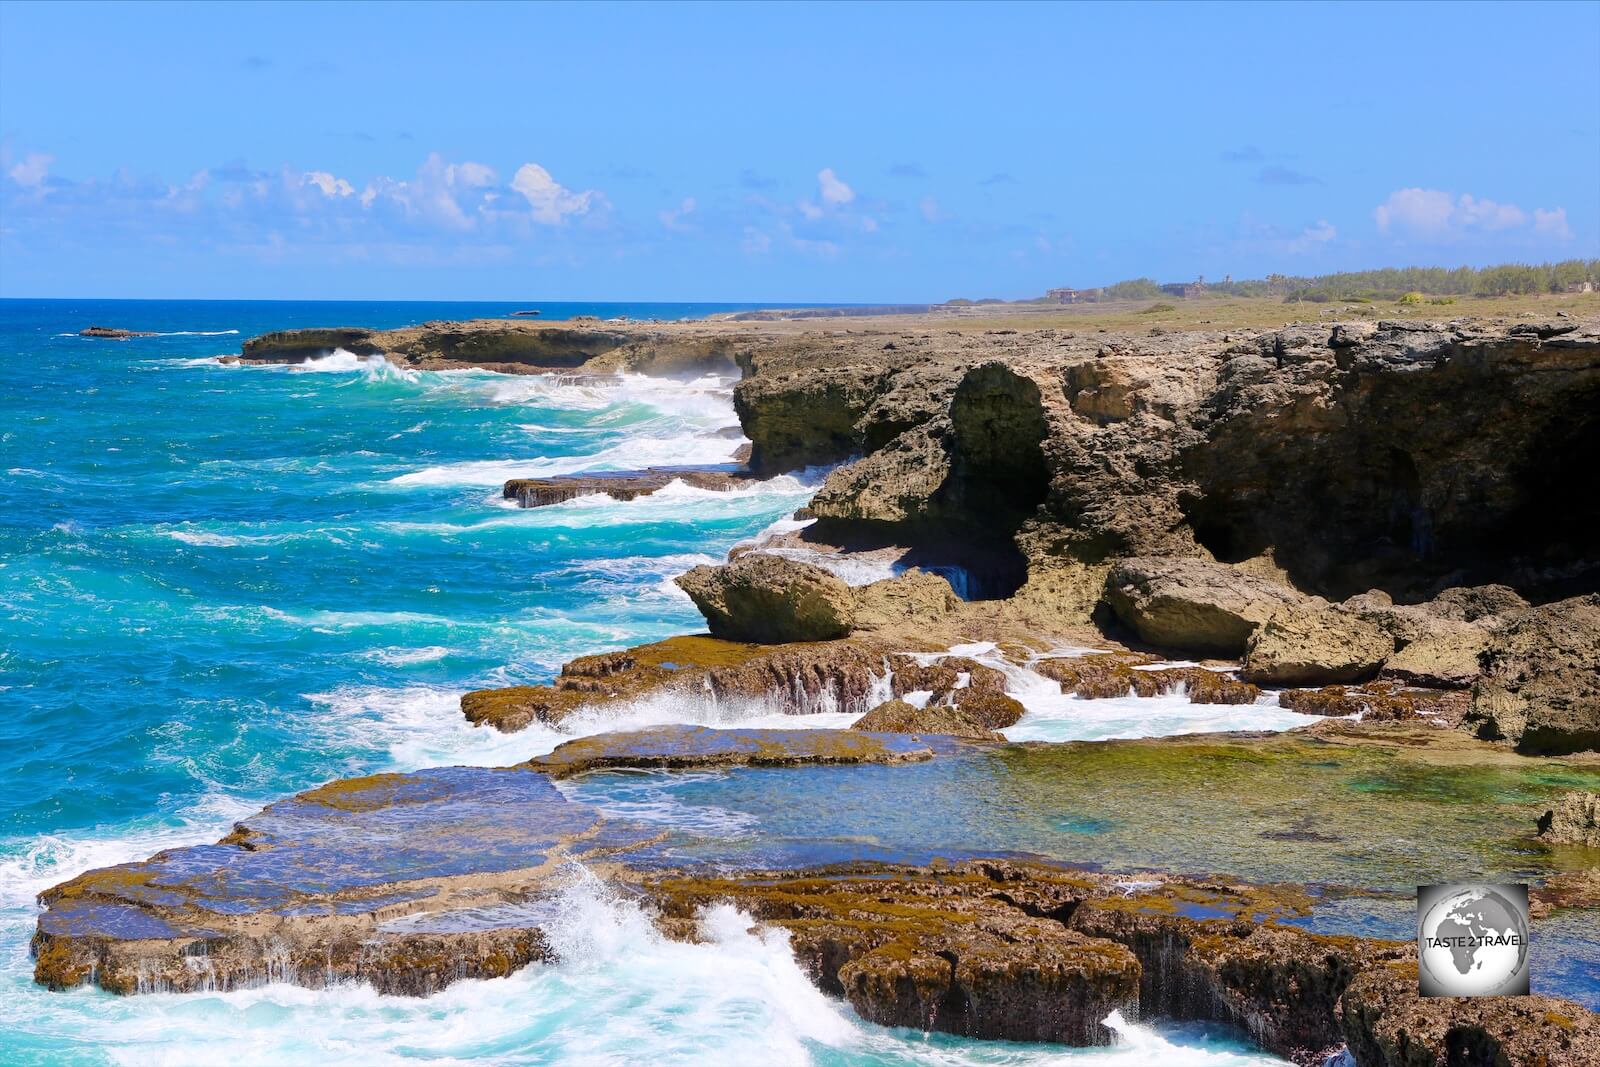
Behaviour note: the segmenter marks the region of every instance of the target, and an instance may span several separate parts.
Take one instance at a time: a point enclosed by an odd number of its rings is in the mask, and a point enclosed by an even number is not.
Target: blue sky
[[[0,296],[879,301],[1034,295],[1051,286],[1099,284],[1127,277],[1260,276],[1418,263],[1455,265],[1600,256],[1600,3],[1058,6],[1034,5],[561,6],[353,4],[77,5],[0,3]]]

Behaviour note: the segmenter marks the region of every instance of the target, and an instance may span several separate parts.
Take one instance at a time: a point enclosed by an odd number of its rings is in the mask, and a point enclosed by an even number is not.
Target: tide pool
[[[214,840],[265,803],[335,777],[457,763],[506,764],[546,751],[560,739],[547,730],[505,736],[466,725],[455,703],[466,688],[546,680],[568,657],[701,628],[701,619],[670,578],[770,526],[808,499],[813,485],[790,477],[731,494],[675,488],[632,503],[590,497],[539,510],[506,507],[498,488],[506,477],[729,460],[738,444],[727,381],[633,379],[601,387],[476,372],[416,373],[339,356],[301,367],[227,367],[214,360],[257,332],[307,325],[389,325],[506,313],[516,305],[0,301],[0,1063],[625,1063],[647,1048],[656,1062],[868,1064],[1261,1064],[1275,1062],[1214,1033],[1123,1025],[1119,1047],[1081,1052],[888,1031],[866,1025],[805,982],[779,939],[751,934],[736,915],[711,913],[704,945],[663,942],[632,907],[583,886],[569,895],[559,937],[565,962],[492,982],[467,982],[424,1000],[383,997],[360,987],[318,993],[280,984],[234,994],[118,998],[90,990],[54,995],[33,986],[28,951],[38,891],[89,868],[142,858],[162,848]],[[546,319],[586,314],[673,318],[710,313],[715,306],[543,306]],[[162,333],[117,343],[74,336],[93,323]]]

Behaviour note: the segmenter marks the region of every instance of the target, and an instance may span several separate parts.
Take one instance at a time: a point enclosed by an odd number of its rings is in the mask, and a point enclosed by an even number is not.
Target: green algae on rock
[[[567,663],[552,684],[474,691],[461,698],[462,713],[471,722],[511,733],[537,722],[554,727],[578,711],[660,694],[715,701],[765,701],[790,714],[825,709],[866,711],[890,649],[864,640],[761,645],[693,634],[624,650],[581,657]]]
[[[1597,1018],[1578,1004],[1542,997],[1539,1013],[1486,1014],[1458,1001],[1420,998],[1415,991],[1414,950],[1410,943],[1314,933],[1293,924],[1316,908],[1316,900],[1297,886],[1259,886],[1156,875],[1130,880],[1095,872],[1000,860],[979,859],[925,868],[856,864],[812,871],[718,876],[673,875],[647,881],[667,931],[683,935],[700,907],[731,902],[764,922],[786,929],[799,961],[820,989],[845,997],[862,1017],[882,1023],[975,1036],[1100,1045],[1111,1036],[1100,1022],[1108,1008],[1135,1009],[1141,1017],[1216,1021],[1238,1026],[1266,1049],[1302,1064],[1322,1064],[1345,1043],[1364,1051],[1375,1024],[1368,991],[1395,967],[1413,966],[1411,988],[1389,991],[1387,1009],[1427,1021],[1411,1044],[1415,1063],[1442,1062],[1455,1032],[1473,1027],[1490,1043],[1564,1053],[1588,1050]],[[1585,1062],[1556,1055],[1550,1064]]]
[[[1003,741],[1004,737],[977,716],[956,705],[929,704],[921,707],[896,699],[879,704],[850,726],[850,730],[894,733],[947,735],[979,740]]]
[[[936,749],[930,742],[890,733],[877,734],[834,730],[711,729],[707,727],[674,725],[636,731],[599,734],[566,742],[547,755],[528,761],[524,766],[559,778],[601,769],[727,767],[743,766],[780,767],[807,764],[877,764],[921,761],[934,757]]]

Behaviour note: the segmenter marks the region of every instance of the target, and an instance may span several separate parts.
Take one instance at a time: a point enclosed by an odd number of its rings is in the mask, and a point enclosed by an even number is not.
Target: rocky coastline
[[[670,936],[694,939],[702,909],[723,902],[784,931],[812,981],[874,1022],[989,1038],[1103,1045],[1110,1011],[1233,1024],[1271,1053],[1312,1065],[1344,1049],[1356,1064],[1579,1064],[1600,1061],[1600,1020],[1583,1005],[1550,996],[1466,1000],[1418,996],[1414,946],[1322,920],[1334,900],[1396,891],[1371,879],[1340,881],[1306,857],[1355,848],[1340,806],[1367,804],[1352,793],[1307,819],[1316,769],[1349,761],[1351,788],[1380,793],[1388,816],[1422,827],[1468,800],[1484,840],[1515,833],[1520,861],[1482,845],[1475,871],[1549,884],[1543,906],[1600,918],[1593,791],[1600,790],[1600,503],[1582,487],[1600,449],[1600,318],[1367,322],[1181,333],[1009,328],[887,315],[869,320],[617,324],[508,321],[278,332],[244,342],[240,362],[298,362],[340,350],[423,370],[471,366],[521,374],[728,376],[749,452],[740,465],[508,481],[505,498],[535,508],[598,492],[626,501],[679,482],[716,490],[808,468],[832,468],[792,530],[678,577],[709,632],[573,659],[549,683],[466,693],[460,710],[473,725],[505,731],[619,719],[648,701],[675,701],[736,726],[738,709],[860,715],[851,729],[715,729],[689,724],[584,735],[516,768],[449,768],[336,782],[271,806],[221,841],[90,873],[47,891],[35,941],[36,980],[56,990],[90,983],[118,993],[233,988],[278,977],[314,987],[358,978],[390,993],[427,994],[461,978],[495,977],[550,957],[540,910],[579,866],[645,907]],[[1181,862],[1156,867],[1085,853],[1080,864],[984,841],[896,847],[870,811],[834,833],[873,836],[879,854],[775,866],[606,813],[563,790],[627,771],[701,769],[786,776],[865,773],[940,797],[945,773],[977,765],[1017,783],[1088,779],[1102,767],[1148,769],[1174,811],[1205,803],[1185,783],[1233,805],[1285,876],[1239,878],[1197,825]],[[1019,685],[1068,701],[1170,697],[1219,706],[1268,704],[1308,718],[1289,732],[1053,743],[1005,739],[1026,713]],[[848,565],[870,556],[894,575],[852,585]],[[822,832],[792,854],[812,858],[834,847]]]

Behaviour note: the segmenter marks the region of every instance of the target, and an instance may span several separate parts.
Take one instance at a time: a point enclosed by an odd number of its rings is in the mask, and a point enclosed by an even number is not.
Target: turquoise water
[[[317,993],[281,985],[221,996],[115,998],[89,990],[59,996],[33,987],[27,949],[39,890],[83,870],[217,837],[271,799],[340,776],[454,763],[502,764],[547,751],[557,739],[542,730],[506,736],[467,727],[456,703],[465,688],[547,679],[570,656],[699,628],[699,617],[669,578],[698,562],[713,561],[805,502],[811,489],[790,477],[738,494],[673,491],[627,503],[591,499],[526,511],[503,506],[497,487],[509,475],[728,460],[738,444],[727,381],[630,381],[608,388],[474,372],[414,373],[337,356],[308,367],[230,368],[214,361],[254,333],[307,325],[386,325],[504,313],[516,305],[2,301],[0,317],[0,1063],[631,1062],[647,1047],[658,1062],[871,1064],[1044,1062],[1246,1064],[1274,1062],[1207,1032],[1126,1027],[1122,1046],[1088,1053],[899,1033],[866,1026],[806,984],[779,940],[749,934],[735,916],[708,916],[713,936],[696,947],[661,942],[629,905],[575,890],[561,940],[567,962],[494,982],[466,982],[428,1000],[387,999],[360,987]],[[547,319],[586,314],[673,318],[710,313],[712,306],[543,306]],[[91,323],[163,332],[168,335],[113,343],[71,336]]]

